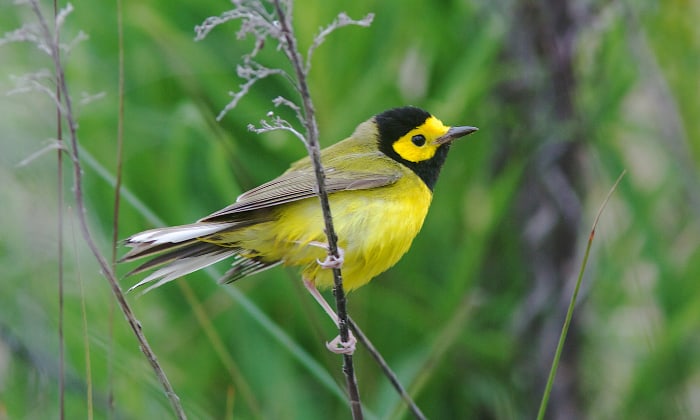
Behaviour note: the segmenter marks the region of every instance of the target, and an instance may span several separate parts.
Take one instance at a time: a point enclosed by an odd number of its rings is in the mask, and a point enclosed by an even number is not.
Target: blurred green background
[[[304,50],[317,32],[343,10],[354,18],[376,13],[370,28],[348,27],[335,32],[315,54],[310,82],[324,147],[350,134],[357,124],[385,109],[410,103],[428,109],[449,125],[473,124],[482,130],[455,145],[436,188],[432,210],[410,252],[395,267],[349,297],[349,310],[430,418],[534,418],[593,219],[607,191],[624,168],[629,171],[603,214],[548,411],[548,419],[700,418],[700,78],[700,3],[684,1],[382,1],[330,2],[311,0],[297,3],[293,19]],[[253,40],[236,40],[237,22],[218,27],[203,42],[194,42],[194,26],[231,6],[226,1],[174,2],[125,0],[123,5],[125,85],[123,180],[130,194],[122,197],[118,237],[159,225],[189,223],[232,202],[238,194],[275,176],[306,152],[299,141],[281,132],[257,136],[245,128],[263,118],[278,94],[296,99],[286,81],[274,77],[262,82],[219,123],[214,120],[240,82],[234,70]],[[213,273],[195,273],[146,295],[128,294],[143,329],[191,418],[348,418],[340,359],[323,347],[337,333],[304,290],[295,272],[278,268],[228,286],[217,285]],[[58,417],[57,177],[55,151],[18,165],[55,138],[55,110],[46,95],[31,92],[0,97],[0,267],[0,419]],[[66,410],[69,418],[169,418],[173,413],[80,235],[74,215],[71,172],[66,164],[65,285]],[[118,111],[118,50],[116,2],[76,1],[61,36],[67,42],[82,30],[90,37],[63,58],[74,101],[102,92],[103,97],[77,107],[90,221],[104,253],[110,255]],[[362,348],[354,358],[362,397],[369,418],[407,417],[399,398]],[[0,45],[0,92],[13,91],[13,77],[51,67],[47,56],[29,42]],[[0,32],[6,33],[35,20],[27,6],[0,3]],[[270,40],[259,57],[267,65],[288,68]],[[133,267],[117,267],[121,276]],[[125,289],[136,279],[121,280]]]

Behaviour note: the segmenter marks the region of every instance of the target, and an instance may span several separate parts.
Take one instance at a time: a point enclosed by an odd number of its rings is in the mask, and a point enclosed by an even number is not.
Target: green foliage
[[[331,35],[314,56],[310,81],[324,147],[346,137],[358,123],[387,108],[407,104],[423,106],[451,125],[470,124],[482,131],[455,145],[437,185],[429,219],[407,255],[391,270],[350,296],[350,312],[430,418],[526,418],[534,416],[543,386],[530,383],[531,354],[554,352],[520,330],[536,280],[521,246],[527,225],[515,212],[527,168],[546,139],[532,139],[518,107],[503,94],[503,85],[518,78],[520,68],[509,53],[508,17],[516,5],[455,2],[356,1],[340,5],[314,0],[296,3],[294,20],[304,51],[316,32],[343,10],[356,19],[372,11],[376,18],[370,28],[346,27]],[[700,319],[700,222],[698,86],[698,7],[682,0],[646,5],[609,6],[592,12],[591,23],[578,29],[575,58],[577,122],[585,136],[581,181],[583,218],[575,248],[583,249],[595,211],[622,167],[629,171],[601,221],[574,321],[578,323],[575,382],[581,396],[583,415],[592,418],[698,418],[697,390],[700,373],[697,330]],[[213,120],[239,85],[234,69],[253,41],[235,39],[235,22],[215,29],[204,41],[194,42],[193,26],[229,7],[227,2],[124,2],[125,103],[123,172],[125,189],[119,221],[119,238],[160,223],[185,224],[231,203],[239,193],[275,176],[306,152],[300,141],[281,133],[254,135],[246,127],[264,117],[276,95],[296,98],[287,81],[274,77],[260,83],[220,123]],[[197,273],[143,296],[127,295],[146,334],[191,418],[347,418],[340,361],[323,344],[337,334],[302,288],[296,273],[278,268],[233,285],[217,286],[211,273]],[[55,138],[55,109],[46,96],[33,92],[0,98],[0,201],[3,205],[0,227],[0,418],[56,418],[58,399],[57,197],[55,152],[45,153],[23,166],[16,165]],[[86,417],[88,388],[97,418],[107,417],[110,389],[114,394],[114,413],[121,418],[168,418],[169,405],[81,239],[70,198],[65,209],[66,264],[65,321],[67,418]],[[92,164],[84,163],[90,220],[104,252],[109,255],[112,220],[113,185],[116,163],[118,49],[115,2],[77,3],[61,34],[67,42],[81,30],[90,36],[64,57],[69,85],[77,102],[84,92],[105,96],[78,108],[80,142]],[[400,400],[369,356],[361,348],[356,354],[357,376],[369,417],[406,416]],[[29,43],[0,44],[0,92],[14,89],[11,77],[50,67],[49,59]],[[33,19],[24,6],[0,5],[0,32],[10,31]],[[266,65],[288,67],[271,42],[259,56]],[[558,121],[543,120],[552,133],[566,132]],[[66,163],[65,191],[70,194],[72,180]],[[131,267],[117,267],[122,276]]]

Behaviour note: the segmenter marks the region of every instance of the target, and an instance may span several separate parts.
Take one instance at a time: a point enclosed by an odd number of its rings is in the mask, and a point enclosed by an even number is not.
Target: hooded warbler
[[[395,264],[407,251],[422,226],[432,198],[432,192],[453,140],[474,132],[478,128],[467,126],[449,127],[423,109],[407,106],[385,111],[360,124],[351,136],[321,151],[334,226],[344,255],[343,282],[345,290],[357,289]],[[332,273],[317,263],[327,255],[322,245],[326,242],[323,218],[317,195],[316,179],[310,159],[306,157],[294,163],[280,176],[239,196],[236,202],[191,224],[148,230],[126,238],[125,245],[132,248],[120,261],[130,261],[146,257],[154,257],[133,270],[130,275],[154,268],[159,268],[131,289],[153,282],[150,289],[230,257],[234,262],[221,281],[232,282],[280,264],[301,267],[303,278],[313,286],[328,287],[333,285]]]

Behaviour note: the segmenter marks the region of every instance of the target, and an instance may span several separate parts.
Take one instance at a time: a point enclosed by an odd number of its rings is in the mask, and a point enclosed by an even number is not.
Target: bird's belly
[[[345,260],[342,270],[344,287],[349,290],[362,286],[374,277],[394,265],[407,251],[423,224],[432,196],[430,190],[419,180],[408,180],[404,178],[389,188],[334,193],[330,197],[331,209],[334,225]],[[320,268],[316,259],[324,260],[327,252],[317,244],[326,242],[322,213],[317,199],[307,199],[285,206],[275,224],[274,252],[287,265],[304,267],[303,275],[312,280],[320,287],[333,286],[332,271]]]

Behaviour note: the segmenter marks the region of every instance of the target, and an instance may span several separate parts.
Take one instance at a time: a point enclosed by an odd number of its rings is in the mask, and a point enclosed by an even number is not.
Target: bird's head
[[[476,127],[466,126],[446,126],[437,118],[426,111],[416,107],[407,106],[389,110],[376,115],[373,119],[377,129],[379,148],[383,153],[414,171],[432,191],[453,140],[470,134],[478,130]]]

